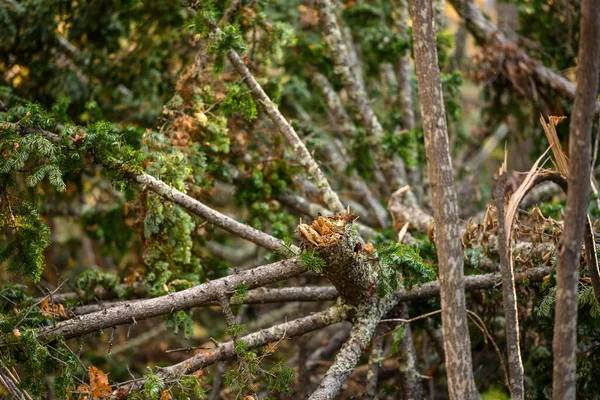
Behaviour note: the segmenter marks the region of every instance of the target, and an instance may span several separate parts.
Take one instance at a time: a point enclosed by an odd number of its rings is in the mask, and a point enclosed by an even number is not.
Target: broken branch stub
[[[369,254],[363,250],[359,237],[354,231],[352,225],[354,218],[353,213],[348,212],[332,217],[320,216],[309,225],[300,223],[298,227],[298,231],[303,243],[303,248],[307,250],[314,250],[319,257],[326,263],[322,268],[322,274],[330,280],[347,303],[355,306],[374,293],[375,285],[373,270],[369,262]]]

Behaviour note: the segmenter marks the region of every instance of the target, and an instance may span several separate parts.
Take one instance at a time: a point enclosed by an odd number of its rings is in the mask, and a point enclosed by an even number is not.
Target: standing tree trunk
[[[558,264],[555,321],[553,347],[554,359],[553,382],[553,397],[557,399],[576,399],[576,355],[577,333],[577,290],[582,240],[585,228],[586,215],[589,201],[591,164],[591,130],[593,125],[598,89],[598,82],[600,66],[600,0],[583,0],[581,8],[581,25],[579,49],[578,81],[570,124],[569,154],[570,158],[569,184],[564,221],[564,231],[558,253]]]
[[[433,21],[434,17],[431,2],[427,0],[410,0],[414,40],[414,54],[425,141],[425,147],[433,201],[436,243],[439,263],[439,274],[443,332],[446,356],[445,361],[448,379],[448,387],[450,399],[475,399],[479,397],[473,377],[470,342],[466,311],[466,302],[464,288],[464,276],[457,201],[450,155],[445,113],[436,46],[436,39]]]

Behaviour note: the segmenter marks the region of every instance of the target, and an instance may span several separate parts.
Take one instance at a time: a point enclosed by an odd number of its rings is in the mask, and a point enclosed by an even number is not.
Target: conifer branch
[[[284,242],[268,234],[251,227],[221,213],[207,206],[195,199],[170,186],[164,182],[145,173],[142,174],[135,176],[135,180],[149,189],[163,197],[181,206],[190,212],[200,216],[209,222],[231,233],[267,249],[273,251],[278,251]]]
[[[277,127],[281,134],[286,138],[299,161],[322,194],[324,202],[330,210],[336,213],[343,213],[345,209],[337,194],[330,185],[325,175],[318,164],[314,159],[294,129],[281,113],[275,103],[270,99],[256,80],[244,62],[235,50],[228,50],[227,55],[236,72],[240,75],[250,90],[254,98],[263,106],[266,113]]]
[[[347,316],[345,306],[335,306],[326,310],[281,324],[242,337],[237,340],[244,343],[247,350],[251,350],[266,345],[271,342],[276,342],[284,339],[302,335],[345,320]],[[175,383],[185,375],[192,373],[215,363],[235,356],[235,349],[233,341],[221,343],[219,347],[216,347],[202,352],[177,364],[164,368],[160,368],[157,374],[166,382]],[[144,379],[139,379],[120,388],[113,393],[113,398],[141,389],[145,383]]]
[[[217,301],[220,293],[233,292],[238,285],[244,285],[250,289],[260,287],[298,275],[306,271],[307,267],[294,258],[281,261],[251,269],[240,273],[211,281],[192,288],[163,296],[117,306],[58,323],[53,327],[42,328],[39,332],[39,338],[44,341],[51,341],[61,336],[67,339],[83,335],[110,327],[127,324],[146,319],[175,312],[208,303]]]
[[[402,160],[396,156],[390,156],[384,152],[382,144],[384,131],[378,118],[370,104],[369,98],[365,88],[360,82],[343,38],[341,30],[331,0],[317,0],[316,4],[323,36],[335,66],[335,70],[348,94],[351,106],[360,123],[364,127],[368,142],[375,156],[375,160],[381,169],[392,191],[406,185],[406,172]]]

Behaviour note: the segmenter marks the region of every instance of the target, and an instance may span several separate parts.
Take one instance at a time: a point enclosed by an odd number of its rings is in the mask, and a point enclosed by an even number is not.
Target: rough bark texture
[[[357,322],[353,326],[348,340],[336,356],[332,365],[321,382],[318,387],[309,398],[311,400],[323,400],[336,398],[343,384],[354,370],[365,348],[371,339],[378,325],[380,320],[396,303],[392,300],[380,300],[376,296],[372,296],[359,306],[356,318]]]
[[[583,0],[581,8],[581,25],[579,49],[578,81],[574,106],[570,121],[569,154],[570,158],[569,183],[565,214],[564,230],[558,253],[558,265],[555,322],[553,345],[554,362],[553,379],[553,397],[557,399],[575,399],[576,391],[577,302],[577,290],[581,252],[581,244],[585,229],[590,188],[591,158],[591,133],[598,90],[598,81],[600,70],[600,0]]]
[[[506,39],[503,33],[493,26],[489,20],[484,17],[482,13],[472,0],[449,0],[456,11],[464,20],[468,31],[472,34],[477,42],[482,45],[493,44],[505,46],[509,44],[520,51],[527,60],[531,59],[513,43]],[[575,84],[558,74],[547,68],[542,63],[531,61],[531,75],[534,80],[540,84],[551,88],[562,94],[571,100],[575,99],[576,93],[576,88]],[[594,98],[591,102],[594,106],[594,112],[600,112],[600,101]]]
[[[448,378],[448,391],[451,399],[475,399],[479,396],[473,377],[470,340],[467,320],[462,251],[457,201],[450,155],[442,89],[439,70],[431,2],[424,0],[410,0],[413,25],[415,65],[416,70],[423,123],[428,170],[431,183],[436,234],[436,241],[439,264],[439,276],[441,292],[442,319],[446,356],[445,362]]]
[[[41,330],[38,336],[41,340],[50,341],[60,336],[66,339],[101,330],[109,327],[126,324],[133,324],[137,321],[174,312],[218,300],[218,294],[234,291],[238,285],[243,284],[250,288],[256,288],[294,276],[298,275],[306,271],[306,267],[295,259],[289,259],[249,270],[222,278],[185,290],[167,295],[111,308],[65,321]]]
[[[247,296],[241,301],[232,301],[232,304],[263,304],[302,301],[330,301],[335,300],[340,296],[334,286],[308,286],[306,287],[266,288],[260,288],[249,291]],[[401,290],[394,294],[398,302],[419,300],[438,296],[440,291],[438,280],[423,285],[414,287],[411,291]],[[501,275],[497,273],[473,275],[465,277],[465,290],[472,291],[492,288],[502,284]],[[131,303],[143,302],[146,300],[132,300],[120,302],[109,302],[77,306],[67,311],[69,315],[84,315]],[[532,282],[538,282],[551,271],[550,267],[531,268],[515,276],[515,280],[526,279]],[[50,304],[58,304],[65,301],[65,297],[76,299],[77,293],[67,293],[68,297],[62,294],[54,295]],[[192,307],[212,306],[218,303],[214,300],[202,302]],[[534,250],[528,247],[524,252],[529,253]],[[35,302],[41,302],[44,298],[37,298]],[[100,318],[105,318],[103,314],[95,314]],[[544,255],[549,251],[544,247]],[[134,318],[138,319],[135,313]]]
[[[335,287],[329,286],[306,286],[302,287],[270,288],[260,288],[249,291],[243,300],[231,300],[231,304],[265,304],[295,302],[306,302],[335,300],[339,295]],[[126,304],[132,304],[145,300],[127,300],[129,301],[111,302],[107,302],[77,306],[66,311],[69,316],[84,315],[114,307]],[[216,300],[211,302],[200,304],[197,307],[217,305]]]
[[[377,392],[379,375],[379,371],[382,361],[381,357],[383,353],[383,342],[384,336],[380,334],[381,329],[378,329],[374,338],[372,339],[371,348],[368,365],[368,370],[366,378],[366,386],[364,399],[372,400],[377,398]]]
[[[504,208],[505,202],[506,171],[502,169],[494,188],[494,194],[498,216],[498,244],[500,259],[500,264],[502,279],[502,292],[506,323],[506,335],[509,370],[509,382],[511,394],[511,398],[517,400],[523,399],[524,394],[523,377],[524,371],[521,356],[519,338],[519,325],[514,276],[512,261],[507,244],[506,235],[506,229],[511,229],[512,222],[506,226],[504,222],[505,218]]]
[[[360,251],[361,245],[358,238],[352,231],[352,227],[350,223],[352,216],[348,214],[335,217],[325,217],[321,216],[314,220],[311,225],[300,224],[298,228],[299,234],[306,247],[314,249],[323,261],[322,274],[330,280],[339,292],[344,301],[354,306],[358,306],[364,299],[372,294],[375,284],[373,276],[373,269],[365,252]]]

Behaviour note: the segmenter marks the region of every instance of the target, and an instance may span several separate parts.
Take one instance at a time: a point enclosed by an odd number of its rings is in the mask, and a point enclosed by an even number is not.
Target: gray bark
[[[591,166],[591,135],[597,99],[600,68],[600,0],[583,0],[581,8],[581,28],[579,50],[578,80],[573,111],[570,120],[569,155],[570,156],[569,185],[565,212],[564,231],[558,251],[557,282],[555,320],[553,344],[554,363],[553,376],[553,397],[557,399],[575,399],[576,395],[577,308],[577,291],[582,241],[586,227],[587,211],[589,199]]]
[[[137,321],[197,306],[204,303],[217,301],[221,293],[234,291],[237,286],[243,284],[250,288],[256,288],[300,274],[306,271],[306,267],[295,259],[289,259],[255,268],[241,273],[214,280],[204,284],[172,294],[114,307],[65,321],[39,331],[39,340],[50,341],[62,336],[66,339],[86,334],[110,327],[126,324],[133,324]]]
[[[448,379],[448,387],[450,399],[478,399],[479,395],[473,377],[471,349],[466,311],[466,301],[464,289],[464,274],[457,201],[448,138],[444,103],[438,63],[435,32],[433,24],[433,13],[431,2],[424,0],[410,0],[413,25],[415,66],[417,75],[429,176],[431,182],[438,258],[439,262],[439,277],[441,293],[442,319],[446,356],[445,361]]]

